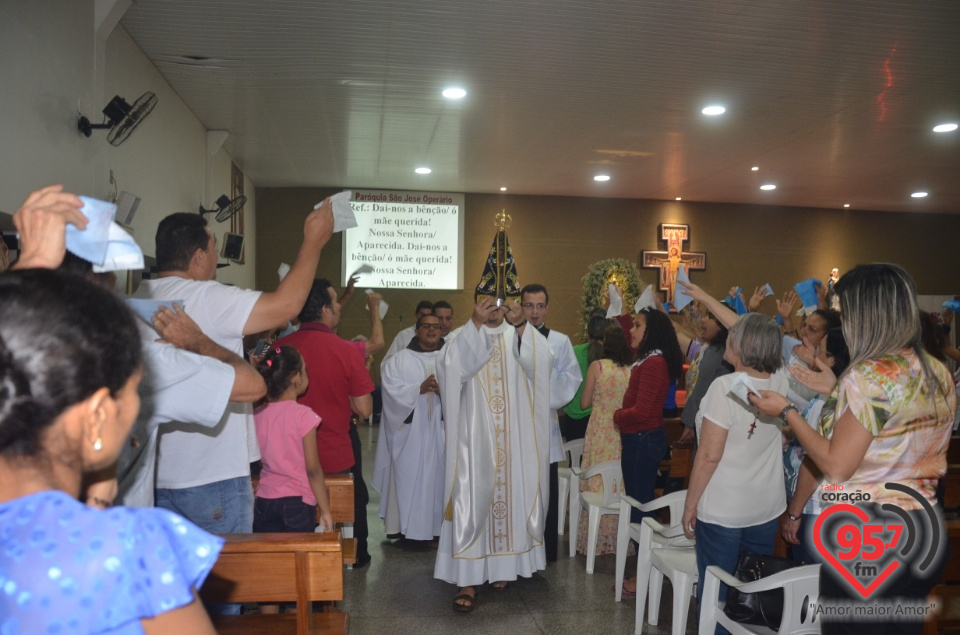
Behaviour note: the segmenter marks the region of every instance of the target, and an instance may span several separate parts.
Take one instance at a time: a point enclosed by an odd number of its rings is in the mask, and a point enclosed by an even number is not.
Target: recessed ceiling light
[[[750,169],[753,171],[758,171],[759,169],[759,167],[758,166],[754,166]]]
[[[610,180],[610,176],[608,175],[596,175],[595,177],[594,175],[594,180],[600,182],[605,182]]]
[[[957,130],[959,124],[955,123],[944,123],[946,124],[941,124],[934,127],[933,131],[938,133],[951,132]]]
[[[847,203],[842,206],[845,208],[849,208],[851,204]]]
[[[415,169],[415,173],[423,175],[429,174],[433,171],[430,168],[426,167],[419,167]]]
[[[507,188],[505,187],[501,187],[499,188],[501,192],[507,191]]]
[[[766,191],[775,190],[777,186],[774,184],[765,184],[760,186],[760,189]]]
[[[466,92],[463,88],[457,87],[450,87],[443,90],[442,93],[443,97],[450,99],[461,99],[466,96]]]
[[[916,198],[923,198],[928,196],[928,193],[923,191],[919,191],[911,194],[911,197]]]
[[[683,199],[680,197],[676,197],[675,201],[676,199],[676,201],[680,201]]]
[[[706,107],[702,109],[702,114],[710,116],[716,116],[725,113],[725,107],[720,105],[712,105]]]

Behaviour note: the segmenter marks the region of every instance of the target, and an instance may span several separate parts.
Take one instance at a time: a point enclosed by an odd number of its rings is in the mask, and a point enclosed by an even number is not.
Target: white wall
[[[158,222],[167,214],[179,211],[196,212],[201,204],[210,209],[218,195],[229,192],[231,157],[221,150],[208,157],[206,130],[127,34],[119,25],[109,35],[102,55],[98,57],[93,0],[0,1],[0,210],[13,213],[29,192],[50,183],[63,183],[68,190],[106,199],[113,189],[108,180],[111,169],[120,189],[140,196],[142,200],[133,224],[134,235],[146,254],[154,255],[154,235]],[[76,131],[78,97],[84,114],[94,122],[102,120],[101,110],[115,94],[131,102],[148,90],[158,96],[158,106],[125,143],[115,148],[106,141],[106,131],[95,131],[89,140]],[[219,273],[220,281],[252,288],[255,282],[255,215],[254,184],[247,180],[244,188],[250,200],[245,208],[246,264],[233,264]],[[96,79],[94,69],[95,59],[103,59],[103,94],[94,94]],[[210,214],[207,218],[219,239],[230,224],[218,224]]]

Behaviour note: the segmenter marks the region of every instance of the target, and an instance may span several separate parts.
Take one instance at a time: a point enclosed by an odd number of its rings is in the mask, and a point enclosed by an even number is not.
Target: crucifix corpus
[[[673,224],[660,224],[660,240],[666,243],[666,251],[642,251],[642,267],[660,269],[659,289],[666,291],[667,301],[672,303],[679,267],[682,263],[688,272],[692,270],[705,270],[706,253],[700,252],[683,252],[683,243],[689,239],[689,225]]]

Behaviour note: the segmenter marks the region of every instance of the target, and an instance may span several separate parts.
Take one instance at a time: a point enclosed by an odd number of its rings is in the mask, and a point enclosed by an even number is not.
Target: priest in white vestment
[[[550,378],[552,358],[546,339],[534,328],[527,328],[520,305],[511,299],[501,303],[488,295],[475,306],[471,321],[440,351],[436,367],[446,423],[446,462],[444,492],[444,516],[434,576],[459,586],[453,609],[467,612],[475,606],[476,587],[489,581],[497,588],[546,567],[543,537],[547,510],[550,431]]]
[[[443,343],[439,317],[425,314],[416,322],[414,339],[407,346],[384,363],[381,370],[383,406],[372,484],[381,494],[379,514],[383,518],[387,535],[400,534],[410,540],[432,540],[439,536],[443,513],[444,455],[445,450],[442,411],[435,369],[437,356]]]

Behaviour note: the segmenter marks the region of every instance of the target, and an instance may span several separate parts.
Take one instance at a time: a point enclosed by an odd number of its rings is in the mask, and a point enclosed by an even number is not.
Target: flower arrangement
[[[607,290],[609,282],[617,284],[624,296],[623,301],[625,307],[632,307],[642,292],[644,285],[638,268],[635,263],[625,259],[618,258],[599,261],[590,266],[582,280],[583,284],[583,291],[581,303],[580,331],[580,341],[585,342],[587,338],[586,331],[590,315],[597,308],[605,308],[608,304]]]

